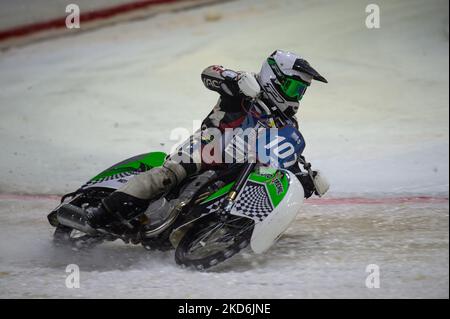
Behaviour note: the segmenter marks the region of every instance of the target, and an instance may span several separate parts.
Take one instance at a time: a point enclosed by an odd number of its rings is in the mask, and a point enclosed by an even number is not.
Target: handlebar
[[[280,111],[279,107],[269,101],[270,105],[269,107],[259,96],[258,96],[251,100],[254,103],[261,107],[265,114],[266,115],[273,118],[275,117],[280,121],[282,126],[287,126],[285,125],[293,124],[292,120],[281,110]]]

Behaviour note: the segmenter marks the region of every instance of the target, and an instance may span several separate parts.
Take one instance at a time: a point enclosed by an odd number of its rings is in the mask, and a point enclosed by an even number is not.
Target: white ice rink
[[[242,0],[182,12],[167,14],[0,52],[0,297],[153,297],[164,298],[229,297],[268,297],[279,298],[316,297],[336,298],[341,297],[448,297],[449,90],[449,62],[448,1],[377,1],[381,9],[381,29],[367,29],[365,7],[371,1],[260,1]],[[99,247],[90,252],[78,253],[58,250],[50,244],[51,228],[44,218],[57,201],[15,197],[11,194],[60,194],[71,191],[104,168],[129,156],[153,150],[169,150],[175,141],[170,138],[173,129],[181,127],[193,130],[192,120],[201,121],[217,100],[216,94],[205,89],[200,80],[200,73],[207,65],[220,64],[232,69],[258,71],[264,58],[277,48],[294,51],[302,55],[329,80],[329,84],[313,83],[303,100],[299,115],[301,130],[307,142],[305,156],[326,174],[333,185],[328,197],[378,198],[380,204],[358,204],[342,201],[338,205],[308,204],[299,214],[296,222],[278,243],[264,256],[243,255],[212,272],[198,273],[176,267],[171,253],[149,253],[141,248],[116,243]],[[80,289],[65,289],[65,265],[79,263],[82,273]],[[381,289],[365,288],[365,266],[378,263],[381,271]],[[383,203],[383,198],[426,196],[437,200],[394,201]]]

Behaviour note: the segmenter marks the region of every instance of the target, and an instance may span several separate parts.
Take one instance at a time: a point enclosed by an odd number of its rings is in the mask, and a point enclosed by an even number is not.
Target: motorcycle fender
[[[294,174],[288,171],[286,171],[289,175],[289,189],[282,202],[261,222],[256,222],[251,238],[250,244],[251,248],[254,252],[259,254],[267,251],[289,226],[293,222],[303,203],[304,197],[304,191],[302,185]]]

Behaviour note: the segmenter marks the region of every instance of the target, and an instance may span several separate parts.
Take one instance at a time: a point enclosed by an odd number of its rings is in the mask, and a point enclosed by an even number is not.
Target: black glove
[[[303,172],[301,173],[296,175],[301,183],[304,189],[304,194],[305,198],[308,198],[312,196],[315,192],[315,187],[313,181],[309,175],[309,174],[305,172],[304,174]],[[317,173],[316,171],[313,171],[313,175],[314,177],[318,174]]]

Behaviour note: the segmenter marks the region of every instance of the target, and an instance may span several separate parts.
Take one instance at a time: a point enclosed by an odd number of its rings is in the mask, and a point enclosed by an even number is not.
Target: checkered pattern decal
[[[267,192],[264,184],[261,184],[248,181],[246,185],[236,201],[234,208],[235,212],[249,217],[259,222],[264,220],[274,209]],[[224,199],[223,198],[217,201],[206,207],[210,213],[218,211]]]
[[[225,198],[226,197],[222,197],[220,200],[216,201],[215,201],[210,205],[206,207],[209,213],[213,213],[218,211],[223,202]]]
[[[270,201],[268,194],[264,185],[256,183],[251,182],[247,182],[247,184],[244,188],[236,202],[235,206],[235,210],[240,213],[258,221],[262,221],[273,211],[273,207]]]

